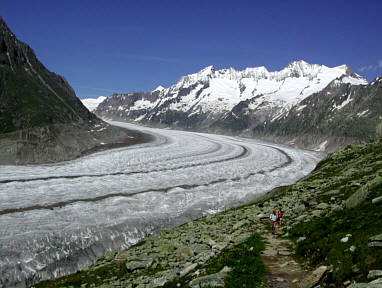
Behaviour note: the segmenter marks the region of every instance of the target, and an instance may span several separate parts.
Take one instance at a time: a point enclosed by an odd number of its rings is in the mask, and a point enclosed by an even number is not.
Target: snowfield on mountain
[[[120,98],[125,99],[135,93],[123,94],[116,94],[105,102],[96,112],[101,114],[107,111],[113,110],[130,112],[131,116],[138,115],[133,120],[138,121],[147,120],[168,110],[185,112],[190,116],[195,113],[206,113],[217,114],[230,112],[234,107],[242,101],[251,100],[250,110],[277,107],[285,111],[303,100],[310,95],[322,90],[334,79],[340,79],[342,83],[361,84],[367,84],[366,80],[353,72],[346,65],[330,68],[323,65],[309,64],[304,61],[297,61],[290,64],[280,71],[270,72],[264,67],[248,68],[242,71],[238,71],[232,68],[219,70],[215,70],[213,66],[208,66],[199,72],[182,77],[175,85],[165,89],[158,89],[131,100],[124,105],[107,105],[114,98]]]

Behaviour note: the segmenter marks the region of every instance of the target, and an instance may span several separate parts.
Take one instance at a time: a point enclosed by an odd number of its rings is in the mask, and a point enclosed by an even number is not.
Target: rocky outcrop
[[[150,141],[151,137],[135,131],[123,129],[108,124],[102,121],[97,120],[84,123],[58,124],[54,124],[41,126],[0,134],[0,165],[11,164],[32,164],[64,161],[76,158],[92,152]]]
[[[382,111],[382,78],[378,78],[367,85],[352,85],[343,83],[339,80],[335,80],[328,85],[325,89],[308,97],[295,106],[287,113],[278,118],[268,122],[261,126],[254,127],[252,136],[290,144],[310,149],[319,149],[331,152],[345,145],[353,143],[359,143],[363,141],[369,141],[382,136],[382,121],[380,118]]]

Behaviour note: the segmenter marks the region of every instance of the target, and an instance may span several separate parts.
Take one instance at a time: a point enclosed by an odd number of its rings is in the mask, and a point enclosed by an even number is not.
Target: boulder
[[[149,258],[148,259],[134,260],[129,261],[126,263],[126,267],[129,272],[130,272],[141,269],[146,269],[152,265],[153,261],[153,259]]]
[[[380,279],[377,279],[368,283],[356,283],[352,284],[347,288],[381,288],[382,286],[382,278],[378,278]]]
[[[303,279],[299,284],[298,287],[301,288],[309,288],[313,287],[318,284],[321,279],[328,269],[328,266],[320,266],[310,274]]]
[[[331,206],[328,204],[323,202],[319,204],[316,206],[316,209],[324,210],[329,208]]]
[[[292,254],[293,253],[287,250],[279,250],[278,253],[278,255],[283,256],[288,256]]]
[[[311,214],[314,216],[312,217],[320,217],[321,215],[324,211],[320,210],[314,210],[312,212],[311,210]]]
[[[370,242],[368,245],[369,248],[378,248],[382,247],[382,242]]]
[[[373,241],[378,242],[382,242],[382,234],[378,234],[378,235],[373,236],[369,238],[369,242],[375,242]]]
[[[378,235],[373,236],[369,238],[369,242],[368,247],[373,248],[382,247],[382,234],[378,234]]]
[[[220,272],[213,274],[197,278],[193,280],[189,283],[189,287],[192,288],[213,287],[225,287],[224,278],[227,277],[228,273],[232,271],[232,269],[231,268],[226,266]]]
[[[301,215],[296,218],[296,222],[298,222],[306,218],[308,216],[304,214],[302,215]]]
[[[382,202],[382,196],[372,199],[372,203],[375,204]]]
[[[180,273],[180,277],[183,277],[190,272],[195,269],[198,265],[197,263],[193,263],[193,264],[186,266]]]
[[[352,194],[345,202],[346,209],[347,208],[353,208],[357,206],[364,201],[367,197],[369,193],[369,191],[367,187],[360,187],[357,191]]]
[[[349,239],[349,237],[345,237],[340,240],[342,243],[347,243]]]
[[[382,277],[382,270],[373,270],[369,271],[367,278],[370,280],[374,279],[378,277]]]
[[[301,242],[307,239],[305,238],[307,237],[300,237],[297,239],[297,243]]]
[[[345,205],[347,208],[351,208],[355,207],[365,200],[366,199],[368,195],[370,190],[379,185],[382,183],[382,177],[378,175],[374,178],[374,179],[368,182],[366,186],[361,187],[346,200]]]

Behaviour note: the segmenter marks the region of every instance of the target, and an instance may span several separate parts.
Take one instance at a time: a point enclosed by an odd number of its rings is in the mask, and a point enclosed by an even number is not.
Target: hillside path
[[[270,272],[265,275],[267,282],[262,286],[265,288],[273,288],[296,287],[308,272],[292,257],[293,251],[293,243],[286,239],[277,238],[277,235],[267,233],[263,235],[265,244],[265,250],[263,251],[261,256],[264,263]]]

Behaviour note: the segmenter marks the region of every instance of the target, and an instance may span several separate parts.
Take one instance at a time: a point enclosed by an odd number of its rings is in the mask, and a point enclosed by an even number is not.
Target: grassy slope
[[[295,239],[306,236],[307,240],[297,243],[296,252],[300,258],[307,259],[315,266],[320,264],[333,265],[333,272],[324,280],[323,285],[332,283],[341,288],[345,280],[365,281],[369,270],[382,268],[382,249],[368,248],[368,239],[372,236],[382,233],[381,204],[372,204],[371,200],[382,195],[382,143],[379,141],[369,145],[353,145],[329,156],[319,164],[315,172],[304,181],[318,181],[329,180],[330,185],[324,186],[318,195],[318,201],[329,202],[331,197],[328,192],[338,190],[341,198],[345,199],[356,190],[366,189],[369,193],[366,199],[354,208],[346,208],[324,217],[316,218],[308,223],[300,222],[290,230],[290,235]],[[352,234],[347,243],[339,241],[348,234]],[[355,252],[350,251],[351,246],[355,246]],[[362,185],[360,189],[358,183]]]

